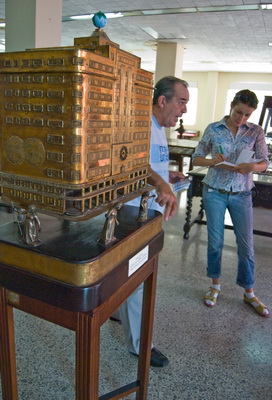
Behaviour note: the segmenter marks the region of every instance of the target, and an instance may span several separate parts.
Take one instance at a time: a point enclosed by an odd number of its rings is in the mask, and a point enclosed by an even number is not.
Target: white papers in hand
[[[248,162],[257,163],[263,160],[261,159],[253,159],[252,156],[254,155],[254,151],[243,149],[237,159],[235,163],[236,164],[231,163],[226,161],[215,164],[215,167],[224,167],[229,170],[230,169],[231,169],[237,165],[243,163],[250,163]]]
[[[240,153],[240,154],[237,159],[235,163],[237,165],[242,163],[246,163],[250,162],[253,155],[254,155],[254,151],[247,150],[243,149]]]

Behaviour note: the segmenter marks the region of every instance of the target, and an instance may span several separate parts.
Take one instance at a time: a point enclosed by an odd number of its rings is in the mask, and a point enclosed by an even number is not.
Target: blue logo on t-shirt
[[[165,162],[169,161],[169,157],[168,150],[166,146],[159,146],[160,160],[161,162]]]

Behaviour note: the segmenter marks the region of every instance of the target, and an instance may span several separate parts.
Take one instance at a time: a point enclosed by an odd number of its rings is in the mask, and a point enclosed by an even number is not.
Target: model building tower
[[[120,49],[118,44],[111,42],[105,33],[101,28],[97,28],[90,37],[75,39],[73,47],[47,48],[0,54],[0,187],[2,201],[10,201],[24,207],[34,203],[40,211],[59,214],[72,218],[85,219],[103,211],[105,207],[117,201],[126,201],[146,190],[149,161],[149,145],[153,78],[152,74],[140,68],[140,58]]]

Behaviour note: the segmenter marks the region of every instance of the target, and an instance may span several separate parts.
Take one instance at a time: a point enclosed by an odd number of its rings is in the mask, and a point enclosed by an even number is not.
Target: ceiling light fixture
[[[106,17],[109,18],[119,18],[125,16],[120,12],[116,12],[118,13],[105,13]]]
[[[150,27],[141,27],[141,29],[155,39],[158,39],[162,37],[159,33],[152,28]]]
[[[196,12],[198,11],[196,7],[191,7],[193,8],[174,8],[162,9],[154,10],[156,9],[150,10],[142,10],[142,14],[145,15],[158,15],[163,14],[161,15],[169,14],[188,13]]]
[[[240,5],[226,6],[222,6],[204,7],[196,7],[199,12],[214,12],[231,11],[235,11],[254,10],[259,10],[259,5],[257,4],[254,4],[250,5]]]
[[[172,8],[145,10],[137,10],[114,12],[104,12],[108,19],[115,18],[126,17],[139,16],[154,15],[177,14],[186,13],[209,12],[237,11],[254,10],[272,10],[272,3],[267,4],[260,4],[244,5],[222,6],[204,7],[176,8]],[[92,13],[90,14],[86,14],[66,16],[62,16],[62,22],[65,22],[81,20],[90,20],[95,15]],[[0,28],[5,28],[5,20],[1,18],[0,24]]]
[[[261,6],[260,4],[260,9],[265,10],[271,10],[272,8],[272,4],[262,4]]]
[[[186,39],[186,36],[183,35],[179,33],[170,33],[167,37],[159,33],[150,27],[141,27],[141,29],[155,39],[159,41],[170,41],[182,39]]]
[[[82,14],[80,15],[75,15],[64,17],[62,19],[63,22],[73,20],[89,20],[93,18],[94,14]],[[120,12],[107,12],[109,13],[105,13],[106,17],[109,19],[115,18],[119,18],[125,16]]]
[[[74,20],[87,20],[91,19],[94,15],[95,14],[84,14],[82,15],[78,15],[70,16],[69,19]]]
[[[150,9],[144,10],[136,10],[104,13],[109,18],[129,17],[136,16],[143,16],[162,15],[171,14],[194,13],[217,12],[240,11],[265,10],[269,10],[272,9],[272,3],[268,4],[261,4],[236,5],[226,6],[211,6],[195,7],[185,8],[187,7],[179,8]],[[77,20],[84,20],[91,19],[94,14],[83,14],[81,15],[67,16],[63,16],[62,20],[63,22]]]

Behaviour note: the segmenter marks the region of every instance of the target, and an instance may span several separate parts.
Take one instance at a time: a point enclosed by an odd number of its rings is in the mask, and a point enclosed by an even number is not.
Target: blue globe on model
[[[94,25],[98,28],[102,28],[106,25],[107,21],[107,18],[105,14],[100,11],[95,14],[94,15],[92,19]]]

